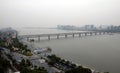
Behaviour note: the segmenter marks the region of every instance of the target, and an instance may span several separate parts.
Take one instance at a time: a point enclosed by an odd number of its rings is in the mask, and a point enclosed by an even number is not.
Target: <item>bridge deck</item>
[[[88,33],[95,33],[95,32],[92,31],[91,32],[71,32],[71,33],[54,33],[54,34],[34,34],[34,35],[21,35],[19,37],[27,38],[26,37],[45,37],[45,36],[56,36],[56,35],[73,35],[73,34],[84,34],[87,33],[88,34]],[[96,32],[96,33],[98,33]]]

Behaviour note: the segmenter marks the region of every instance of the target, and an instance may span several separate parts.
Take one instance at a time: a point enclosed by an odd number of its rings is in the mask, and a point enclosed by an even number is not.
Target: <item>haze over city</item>
[[[65,25],[71,25],[80,26],[88,24],[101,25],[119,25],[120,23],[119,18],[120,20],[120,0],[0,0],[0,27],[36,27],[55,27],[55,26],[60,24]]]
[[[120,0],[0,0],[0,73],[120,73],[120,17]]]

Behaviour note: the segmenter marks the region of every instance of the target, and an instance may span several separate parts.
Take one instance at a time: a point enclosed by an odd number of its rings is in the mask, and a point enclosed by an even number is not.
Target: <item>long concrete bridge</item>
[[[62,35],[63,36],[65,37],[63,38],[68,38],[70,34],[72,36],[70,37],[75,37],[77,34],[78,37],[87,36],[98,35],[111,34],[113,32],[109,32],[101,31],[102,32],[98,31],[92,31],[88,32],[76,32],[62,33],[48,34],[42,34],[28,35],[22,35],[18,36],[21,38],[26,38],[28,42],[30,39],[31,38],[38,38],[38,41],[42,40],[41,39],[41,37],[47,37],[48,40],[51,40],[51,36],[52,38],[53,36],[57,38],[55,39],[60,39]]]

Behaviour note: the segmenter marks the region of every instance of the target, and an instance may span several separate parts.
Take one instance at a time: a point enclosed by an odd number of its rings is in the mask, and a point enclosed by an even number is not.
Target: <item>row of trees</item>
[[[65,72],[66,73],[92,73],[90,69],[86,68],[81,67],[83,66],[79,66],[74,68],[73,68]]]
[[[38,67],[33,65],[30,61],[31,60],[26,60],[22,59],[21,63],[18,65],[18,69],[22,72],[20,73],[48,73],[45,69],[44,67]]]
[[[31,50],[27,49],[27,45],[22,44],[24,43],[18,42],[20,41],[16,38],[14,38],[13,41],[12,46],[14,46],[16,48],[18,48],[18,52],[27,56],[31,56],[32,55]],[[15,49],[12,47],[11,47],[13,51]]]
[[[64,61],[66,60],[59,58],[61,57],[57,57],[56,55],[50,55],[52,56],[48,56],[49,62],[48,60],[48,64],[56,67],[64,71],[66,72],[64,73],[92,73],[90,69],[86,68],[84,68],[81,66],[77,66],[69,61]]]

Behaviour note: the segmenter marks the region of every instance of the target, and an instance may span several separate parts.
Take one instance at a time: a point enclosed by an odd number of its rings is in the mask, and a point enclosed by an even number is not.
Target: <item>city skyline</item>
[[[97,26],[102,25],[119,25],[120,23],[119,18],[120,20],[120,1],[118,0],[0,0],[0,26],[3,27],[7,27],[5,26],[12,27],[48,27],[54,27],[60,24],[71,25],[78,26],[82,26],[88,24],[93,24]]]

